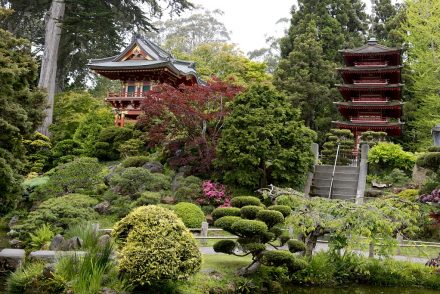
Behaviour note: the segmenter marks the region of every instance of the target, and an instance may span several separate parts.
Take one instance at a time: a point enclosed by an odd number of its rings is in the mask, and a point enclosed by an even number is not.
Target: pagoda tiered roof
[[[399,120],[402,114],[402,109],[401,94],[403,85],[401,82],[401,49],[391,48],[378,44],[375,39],[370,39],[365,45],[357,48],[340,50],[342,52],[344,60],[346,66],[338,69],[339,74],[343,77],[344,84],[337,84],[338,89],[345,101],[334,103],[343,117],[345,117],[346,121],[336,121],[332,122],[339,128],[352,130],[358,142],[360,133],[367,131],[382,131],[395,136],[400,135],[403,123]]]
[[[139,79],[144,76],[148,76],[154,79],[160,80],[160,77],[170,77],[174,80],[191,80],[195,82],[201,82],[197,75],[194,62],[181,60],[174,58],[172,54],[164,50],[154,43],[137,35],[122,53],[115,56],[98,59],[89,60],[88,67],[94,71],[110,79],[117,80],[127,77]]]

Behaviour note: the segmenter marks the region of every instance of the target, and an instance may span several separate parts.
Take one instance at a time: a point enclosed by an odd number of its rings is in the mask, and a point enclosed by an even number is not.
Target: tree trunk
[[[317,241],[317,236],[315,236],[312,234],[311,236],[306,238],[306,250],[305,255],[308,256],[312,256],[313,252],[314,248],[315,249]]]
[[[266,186],[268,185],[267,178],[267,170],[266,166],[265,161],[264,159],[260,159],[260,170],[262,171],[262,175],[260,179],[260,188],[268,187]]]
[[[45,135],[49,135],[49,131],[48,129],[52,122],[56,81],[58,53],[61,35],[61,21],[64,16],[65,8],[65,4],[64,0],[53,0],[51,6],[50,10],[46,16],[45,21],[46,22],[45,35],[44,54],[42,58],[40,77],[38,87],[47,91],[48,102],[46,110],[45,109],[46,116],[42,125],[38,131]]]

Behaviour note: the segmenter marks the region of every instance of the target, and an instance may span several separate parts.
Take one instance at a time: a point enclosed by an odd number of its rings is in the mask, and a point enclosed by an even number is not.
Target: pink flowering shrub
[[[229,207],[230,205],[231,197],[227,191],[225,185],[213,182],[209,180],[202,183],[202,188],[203,196],[196,200],[198,204],[203,205],[211,205],[215,207],[221,206],[222,207]]]

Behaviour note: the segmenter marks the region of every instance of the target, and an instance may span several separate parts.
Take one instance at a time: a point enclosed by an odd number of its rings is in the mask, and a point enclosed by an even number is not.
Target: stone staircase
[[[359,167],[343,166],[336,166],[331,196],[332,199],[341,199],[354,201],[357,192],[359,176]],[[310,196],[318,196],[328,198],[331,182],[333,170],[333,165],[315,165],[315,170],[310,191]]]

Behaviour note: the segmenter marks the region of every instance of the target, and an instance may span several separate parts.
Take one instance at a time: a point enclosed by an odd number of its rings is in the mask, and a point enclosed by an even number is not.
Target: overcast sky
[[[290,18],[290,7],[297,2],[293,0],[273,0],[268,2],[267,0],[191,0],[192,3],[201,5],[209,10],[220,9],[225,13],[220,19],[231,33],[232,42],[238,44],[244,53],[253,50],[265,47],[265,42],[266,36],[282,36],[284,31],[288,27],[288,23],[284,24],[276,24],[279,19],[284,18]],[[371,4],[371,0],[363,0],[367,5],[367,10],[370,10]]]

